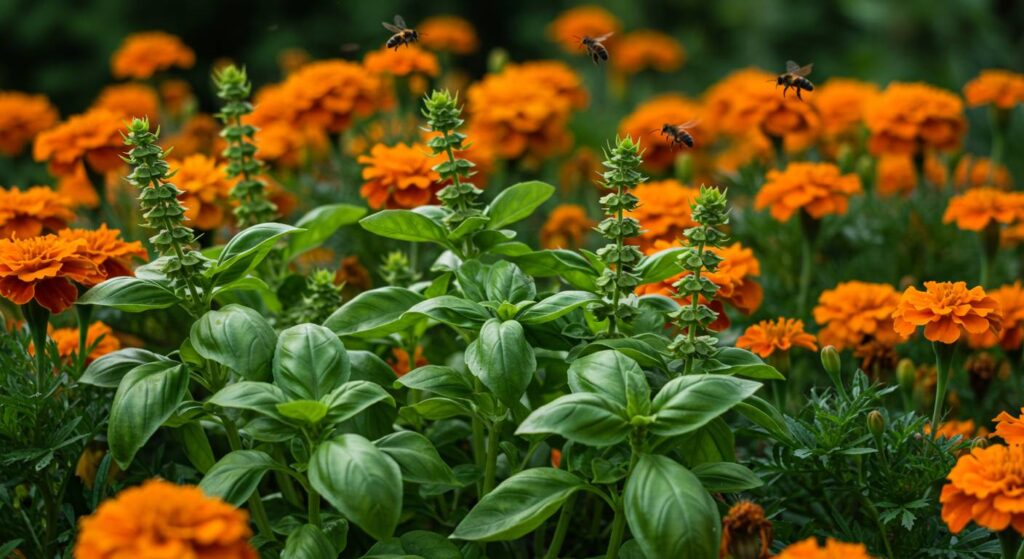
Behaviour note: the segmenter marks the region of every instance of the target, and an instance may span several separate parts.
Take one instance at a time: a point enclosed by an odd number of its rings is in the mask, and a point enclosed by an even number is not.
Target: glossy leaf
[[[282,237],[299,231],[296,227],[281,223],[269,222],[254,225],[243,230],[237,234],[228,242],[220,253],[216,261],[204,274],[211,279],[214,285],[222,285],[230,283],[247,274],[262,262]]]
[[[194,350],[205,359],[224,365],[249,380],[267,380],[270,376],[270,368],[276,336],[273,328],[268,321],[253,309],[239,305],[229,305],[219,310],[209,311],[192,325],[189,339]]]
[[[156,309],[167,308],[183,302],[174,293],[162,284],[155,281],[128,276],[121,276],[109,279],[89,289],[78,299],[77,304],[102,306],[133,313]]]
[[[537,208],[555,193],[555,187],[540,181],[529,181],[516,184],[505,188],[487,207],[485,215],[491,219],[487,225],[489,229],[498,229],[526,218]]]
[[[350,365],[344,345],[334,333],[324,327],[312,324],[301,324],[282,331],[279,336],[273,358],[273,376],[275,384],[291,399],[319,400],[347,381],[350,375]]]
[[[377,447],[393,459],[400,467],[404,481],[424,484],[428,483],[441,484],[456,486],[460,485],[450,467],[445,463],[432,443],[424,435],[411,431],[399,431],[386,436],[374,442]]]
[[[354,336],[362,338],[374,338],[401,331],[422,319],[422,315],[406,315],[407,311],[424,300],[422,296],[405,288],[388,286],[364,292],[358,295],[343,305],[326,320],[324,325],[339,336]]]
[[[105,388],[116,388],[127,373],[139,365],[160,361],[171,361],[162,355],[140,348],[125,348],[102,356],[93,361],[86,369],[77,382]]]
[[[529,385],[536,368],[536,359],[532,347],[527,343],[522,325],[515,321],[502,322],[497,319],[490,319],[481,328],[479,338],[468,347],[465,355],[466,365],[473,374],[504,403],[511,407],[517,404]]]
[[[295,222],[296,227],[303,229],[289,237],[287,255],[290,260],[303,253],[319,246],[336,232],[342,226],[358,222],[366,213],[366,208],[347,204],[331,204],[317,207],[305,214]]]
[[[451,537],[457,539],[476,541],[496,541],[517,539],[533,531],[557,511],[572,494],[584,488],[584,482],[569,472],[552,468],[543,467],[527,469],[507,479],[482,499],[460,522]]]
[[[188,370],[184,365],[171,361],[159,361],[141,365],[128,372],[122,380],[111,404],[108,429],[108,438],[111,454],[123,468],[127,468],[136,454],[156,431],[176,410],[188,392],[189,382]]]
[[[254,492],[264,475],[269,471],[275,469],[284,470],[284,466],[278,463],[267,453],[257,450],[238,450],[229,453],[219,460],[202,479],[199,486],[207,495],[219,498],[236,507],[242,506]]]
[[[475,329],[491,317],[486,308],[475,302],[455,296],[443,295],[420,302],[406,312],[410,315],[416,314],[425,316],[444,324],[460,328]]]
[[[307,523],[292,531],[288,536],[283,550],[279,559],[337,559],[339,552],[324,532],[320,528]]]
[[[207,403],[227,408],[248,410],[257,412],[270,417],[277,417],[276,405],[287,400],[283,390],[272,384],[263,382],[243,381],[236,383],[230,384],[220,390],[209,399]]]
[[[724,375],[702,374],[678,377],[667,383],[654,398],[653,409],[657,419],[649,428],[652,433],[662,436],[673,436],[694,431],[725,412],[757,391],[761,387],[760,383]]]
[[[584,291],[562,291],[548,297],[529,307],[518,316],[517,320],[525,324],[541,324],[555,320],[591,302],[601,300],[598,296],[592,293]]]
[[[333,425],[351,419],[368,408],[380,402],[385,402],[392,406],[396,404],[390,394],[379,385],[368,381],[350,381],[338,387],[323,400],[327,408],[327,418]]]
[[[751,490],[762,486],[763,482],[755,473],[748,468],[739,464],[731,462],[711,462],[699,464],[693,467],[692,472],[696,476],[707,491],[718,493],[730,493]]]
[[[568,381],[570,388],[574,393],[589,392],[603,396],[626,408],[628,416],[648,414],[651,406],[649,385],[642,370],[636,362],[618,351],[606,350],[581,357],[570,364],[568,372]]]
[[[447,246],[447,233],[441,224],[426,216],[410,210],[382,210],[359,221],[360,225],[366,230],[383,237],[405,241],[420,242],[433,242]]]
[[[519,435],[556,434],[570,440],[590,446],[601,447],[610,446],[625,440],[630,431],[630,424],[624,407],[615,402],[596,394],[583,392],[563,396],[533,411],[520,425],[516,432]]]

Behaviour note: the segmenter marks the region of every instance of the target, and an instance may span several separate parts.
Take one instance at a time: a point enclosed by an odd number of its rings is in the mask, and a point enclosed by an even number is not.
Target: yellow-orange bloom
[[[75,474],[82,482],[87,489],[92,489],[98,474],[99,467],[106,453],[106,449],[99,446],[90,444],[85,448],[80,456],[75,469]],[[107,479],[108,483],[115,478],[120,471],[120,469],[116,461],[111,461],[108,472]]]
[[[976,524],[994,531],[1001,531],[1011,526],[1018,532],[1024,533],[1024,446],[1016,445],[1006,446],[994,444],[984,448],[975,448],[968,454],[961,456],[946,478],[950,481],[943,487],[940,497],[942,508],[941,515],[952,533],[959,533],[973,520]]]
[[[75,171],[77,166],[85,161],[94,172],[103,173],[119,169],[124,164],[120,157],[124,150],[121,128],[124,121],[124,115],[105,109],[96,108],[70,118],[56,127],[41,133],[36,137],[33,152],[36,161],[47,161],[52,172],[57,175],[69,174]]]
[[[969,106],[973,107],[990,104],[1002,110],[1009,110],[1024,101],[1024,74],[997,69],[982,70],[980,75],[968,82],[963,88],[963,92]]]
[[[900,154],[883,154],[878,157],[876,164],[876,186],[878,194],[885,196],[892,196],[897,194],[908,195],[916,189],[918,178],[912,156]]]
[[[746,69],[733,73],[709,89],[706,95],[706,116],[723,132],[737,138],[744,138],[754,134],[783,141],[786,151],[799,151],[809,146],[821,133],[821,119],[811,103],[802,101],[793,96],[784,97],[772,83],[776,76],[758,69]]]
[[[996,427],[992,437],[1001,437],[1008,445],[1020,445],[1024,444],[1024,408],[1021,408],[1021,417],[1014,417],[1005,411],[1002,412],[992,420],[996,423]]]
[[[86,365],[96,359],[121,348],[121,344],[109,326],[101,322],[96,322],[89,325],[87,330],[86,347],[89,351],[85,361]],[[50,329],[48,336],[55,342],[61,359],[65,362],[75,362],[79,348],[79,337],[80,333],[78,327]],[[29,353],[34,355],[35,350],[34,345],[30,344]]]
[[[215,159],[202,155],[192,155],[182,160],[169,160],[168,164],[174,175],[172,181],[183,192],[178,197],[185,208],[185,216],[197,228],[207,230],[215,229],[224,223],[234,181],[226,177],[226,164],[219,164]]]
[[[68,242],[82,241],[77,253],[86,257],[96,266],[101,273],[104,280],[114,277],[134,275],[132,264],[133,259],[148,260],[148,255],[141,242],[137,241],[128,242],[121,239],[119,230],[107,228],[106,224],[101,224],[97,230],[67,229],[59,231],[58,237]],[[82,282],[85,286],[91,284]]]
[[[300,128],[312,126],[330,133],[337,133],[348,129],[354,119],[370,116],[389,101],[380,78],[360,65],[342,60],[327,60],[310,63],[289,76],[280,89],[271,112],[281,112],[286,121]],[[259,98],[253,115],[254,121],[260,120],[261,105],[270,102],[268,98]]]
[[[773,170],[768,172],[766,182],[756,196],[755,205],[757,209],[770,208],[771,215],[778,221],[786,221],[801,209],[814,219],[820,219],[827,215],[846,213],[850,196],[861,193],[861,185],[859,177],[855,174],[842,175],[836,165],[829,163],[806,163],[800,162],[790,164],[783,171]]]
[[[476,51],[478,47],[478,40],[476,32],[471,23],[464,19],[457,16],[447,15],[441,15],[428,18],[419,23],[417,30],[420,34],[420,42],[428,49],[460,55],[470,54]]]
[[[846,543],[828,538],[824,546],[820,546],[816,538],[812,537],[805,540],[789,545],[778,554],[774,559],[872,559],[864,545],[857,543]]]
[[[406,77],[415,74],[431,77],[436,77],[440,71],[440,66],[436,56],[432,53],[416,46],[412,45],[397,50],[383,47],[377,50],[368,52],[364,58],[364,66],[368,71],[378,74]]]
[[[844,136],[856,131],[857,127],[862,123],[865,107],[880,91],[875,84],[854,79],[838,78],[831,78],[816,90],[810,101],[817,110],[822,122],[822,130],[824,134],[831,137]]]
[[[372,279],[370,273],[362,263],[357,255],[351,255],[342,259],[335,273],[335,284],[343,285],[354,293],[358,293],[372,288]]]
[[[163,106],[167,112],[176,118],[181,116],[187,108],[195,103],[195,99],[191,87],[187,81],[179,79],[169,79],[162,82],[159,86],[159,95]]]
[[[632,190],[632,194],[639,200],[636,210],[628,213],[628,216],[638,220],[644,230],[637,240],[642,250],[647,251],[658,241],[673,243],[678,240],[686,229],[695,225],[691,215],[691,205],[699,193],[697,189],[690,188],[673,179],[647,182]]]
[[[954,184],[959,189],[964,189],[989,185],[1005,190],[1011,186],[1011,177],[1006,166],[1002,164],[996,164],[989,158],[966,154],[960,158],[954,172]]]
[[[635,74],[648,69],[664,73],[676,71],[682,66],[685,60],[685,50],[679,41],[664,33],[646,29],[628,33],[616,41],[614,56],[610,57],[611,64],[617,70],[625,74]]]
[[[191,155],[201,154],[211,157],[220,158],[223,151],[227,146],[225,140],[220,136],[221,126],[211,115],[199,113],[193,116],[186,121],[175,135],[166,137],[161,143],[166,149],[173,149],[172,155],[177,158],[184,158]],[[264,157],[261,152],[260,157]]]
[[[874,340],[890,346],[899,342],[900,338],[892,328],[892,316],[901,297],[891,285],[856,281],[839,283],[835,288],[822,292],[817,305],[813,311],[814,319],[822,328],[818,335],[822,345],[831,345],[840,350],[857,347],[866,342]]]
[[[12,91],[0,91],[0,154],[11,156],[19,155],[23,150],[39,133],[52,127],[58,120],[58,112],[45,95],[35,95]]]
[[[440,175],[432,168],[444,159],[440,156],[432,156],[426,145],[399,143],[393,146],[378,144],[371,149],[369,155],[358,156],[357,161],[364,166],[361,174],[364,181],[360,193],[373,209],[390,208],[414,208],[436,202],[436,194],[443,186],[440,182]]]
[[[157,92],[152,88],[146,85],[134,83],[128,83],[108,86],[103,89],[93,105],[94,108],[102,108],[122,115],[122,120],[129,121],[133,118],[148,118],[154,124],[159,121],[160,113],[160,101]]]
[[[953,93],[922,83],[897,83],[889,85],[882,93],[870,100],[865,109],[864,118],[871,135],[868,146],[874,154],[890,153],[915,154],[925,148],[946,151],[958,147],[966,132],[967,124],[963,112],[963,102]]]
[[[1010,351],[1020,348],[1024,337],[1024,289],[1020,280],[1012,284],[1003,286],[990,292],[989,295],[998,303],[1002,318],[1001,327],[998,333],[988,330],[978,334],[968,334],[968,342],[972,348],[985,348],[992,347],[998,344],[1005,350]]]
[[[117,78],[147,79],[159,72],[173,67],[184,68],[191,68],[195,61],[194,53],[179,37],[160,31],[151,31],[132,34],[126,37],[111,59],[112,74]]]
[[[540,238],[541,246],[546,249],[576,249],[581,247],[588,233],[596,223],[588,217],[584,207],[573,204],[563,204],[554,208],[540,231]]]
[[[967,333],[980,334],[990,329],[997,331],[1000,329],[1001,315],[998,302],[986,293],[981,286],[968,289],[965,282],[940,282],[930,281],[925,283],[925,292],[911,286],[904,291],[892,316],[894,330],[904,338],[909,337],[918,326],[925,326],[924,335],[928,340],[951,344],[959,339],[964,329]]]
[[[80,520],[78,539],[74,551],[75,559],[117,559],[131,557],[157,559],[255,559],[259,556],[247,541],[252,535],[248,522],[248,514],[218,499],[206,496],[197,486],[180,486],[154,478],[139,486],[123,490],[115,497],[104,502],[95,513]]]
[[[387,361],[398,378],[403,376],[412,370],[429,364],[423,353],[423,347],[417,346],[414,351],[414,359],[412,364],[410,364],[409,354],[408,350],[401,348],[392,348],[391,352],[391,356]]]
[[[34,299],[42,306],[55,314],[60,313],[77,300],[78,290],[72,282],[91,285],[103,280],[103,276],[94,263],[79,252],[85,241],[67,241],[54,235],[47,235],[20,239],[0,239],[0,295],[19,305],[23,305]]]
[[[594,5],[584,5],[569,9],[560,14],[548,27],[548,35],[568,53],[585,53],[581,48],[581,39],[588,36],[594,38],[610,33],[617,32],[622,28],[618,19],[604,8]]]
[[[771,557],[770,547],[773,540],[773,527],[771,523],[766,517],[763,508],[750,501],[739,501],[730,508],[727,514],[722,520],[722,537],[720,547],[720,557],[725,558],[736,556],[746,559],[767,559]]]
[[[556,94],[568,100],[572,109],[583,109],[588,105],[589,97],[581,76],[563,62],[552,60],[536,60],[528,62],[506,65],[502,72],[514,81],[522,79],[521,83],[534,83],[552,89]]]
[[[644,163],[647,168],[656,171],[665,171],[672,167],[677,156],[687,151],[685,147],[681,148],[660,132],[665,124],[676,126],[693,121],[699,122],[688,130],[694,137],[695,146],[699,148],[711,142],[712,137],[708,128],[701,119],[702,110],[699,104],[680,95],[669,94],[656,97],[637,106],[635,110],[624,118],[619,124],[619,133],[639,140],[644,149]]]
[[[997,223],[1006,225],[1024,218],[1024,193],[1016,192],[1007,192],[991,187],[979,187],[970,189],[963,193],[951,198],[943,217],[945,223],[955,223],[961,229],[973,231],[982,231],[991,224]]]
[[[775,320],[764,320],[748,327],[735,343],[737,347],[748,349],[765,359],[777,351],[784,352],[794,347],[801,347],[813,351],[817,351],[817,344],[814,336],[804,331],[804,323],[800,320],[781,317]]]
[[[600,159],[594,150],[586,146],[580,146],[559,166],[559,185],[564,196],[577,190],[582,185],[593,185],[595,181],[599,179],[600,173],[603,169]]]
[[[43,186],[35,186],[25,190],[0,188],[0,238],[19,237],[23,238],[38,236],[46,230],[55,231],[62,229],[75,218],[74,212],[70,209],[68,200],[50,188]]]
[[[965,420],[948,420],[941,423],[934,438],[941,438],[952,439],[955,437],[960,437],[964,439],[970,439],[976,437],[983,437],[988,435],[988,430],[983,427],[978,427],[972,419]],[[931,434],[931,427],[929,423],[924,426],[924,434]]]

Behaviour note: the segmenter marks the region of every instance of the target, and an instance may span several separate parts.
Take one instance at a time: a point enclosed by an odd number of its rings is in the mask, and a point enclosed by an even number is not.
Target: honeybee
[[[614,33],[607,33],[607,34],[594,38],[585,35],[581,40],[581,45],[585,48],[596,65],[603,61],[607,61],[609,57],[608,50],[602,43],[611,37]]]
[[[690,148],[694,148],[694,139],[692,135],[688,130],[696,125],[697,121],[692,120],[683,124],[677,125],[666,123],[659,129],[652,130],[658,132],[671,142],[671,147],[684,145]]]
[[[407,45],[417,42],[419,35],[415,29],[408,28],[404,20],[399,14],[394,17],[394,25],[384,22],[382,24],[387,30],[395,33],[386,42],[386,48],[393,48],[397,51],[400,46]]]
[[[801,90],[814,91],[814,86],[812,82],[805,77],[812,71],[813,63],[802,67],[790,59],[786,65],[786,72],[778,76],[776,82],[777,86],[781,85],[785,86],[783,92],[784,98],[789,88],[795,89],[798,99],[802,99],[801,94]]]

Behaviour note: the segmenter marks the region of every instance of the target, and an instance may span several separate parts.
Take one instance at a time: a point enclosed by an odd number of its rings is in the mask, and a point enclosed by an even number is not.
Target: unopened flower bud
[[[896,369],[896,375],[898,383],[902,390],[912,393],[916,379],[916,368],[914,364],[910,359],[905,358],[900,360]]]
[[[823,347],[820,354],[823,367],[830,376],[837,377],[839,376],[841,369],[841,360],[838,352],[835,347],[831,345]]]
[[[867,416],[867,425],[870,432],[876,437],[881,436],[885,428],[885,420],[881,413],[876,410],[872,410]]]

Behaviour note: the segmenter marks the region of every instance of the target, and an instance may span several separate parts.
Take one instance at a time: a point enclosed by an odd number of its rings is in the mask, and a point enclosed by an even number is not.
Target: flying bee
[[[784,87],[783,93],[784,97],[789,88],[795,89],[798,99],[802,99],[801,94],[801,90],[814,91],[814,86],[812,82],[805,77],[812,71],[813,63],[802,67],[790,59],[786,65],[786,72],[778,76],[776,80],[776,86],[783,85]]]
[[[609,57],[607,47],[602,43],[613,35],[613,33],[607,33],[607,34],[594,38],[585,35],[581,40],[580,44],[585,48],[596,65],[603,61],[607,61]]]
[[[408,28],[404,20],[399,14],[394,17],[394,25],[384,22],[382,24],[387,30],[394,33],[386,42],[386,48],[393,48],[397,51],[400,46],[405,45],[410,45],[419,39],[419,33],[414,29]]]
[[[651,132],[658,132],[670,141],[671,147],[675,147],[684,145],[689,148],[694,148],[694,138],[688,129],[692,128],[699,122],[692,120],[683,124],[677,125],[666,123],[659,129],[656,129]]]

